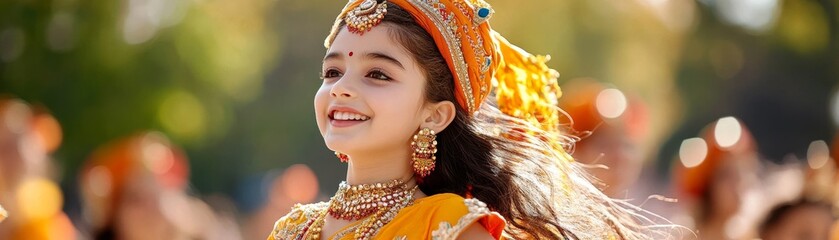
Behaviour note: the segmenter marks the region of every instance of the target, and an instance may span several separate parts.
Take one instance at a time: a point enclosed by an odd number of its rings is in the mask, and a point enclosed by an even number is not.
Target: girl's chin
[[[342,137],[326,138],[325,143],[326,147],[332,151],[335,151],[347,154],[361,152],[365,152],[376,151],[378,148],[377,144],[372,142],[366,138],[346,138]]]
[[[351,151],[351,149],[353,149],[358,148],[357,143],[358,141],[351,139],[340,137],[328,137],[325,139],[325,143],[328,148],[334,151],[345,152]]]

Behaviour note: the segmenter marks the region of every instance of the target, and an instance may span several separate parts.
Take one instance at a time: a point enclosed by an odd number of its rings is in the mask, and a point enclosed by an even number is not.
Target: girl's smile
[[[348,127],[365,122],[371,119],[369,116],[365,115],[354,109],[349,107],[333,106],[329,108],[328,118],[329,117],[332,126],[337,128]]]

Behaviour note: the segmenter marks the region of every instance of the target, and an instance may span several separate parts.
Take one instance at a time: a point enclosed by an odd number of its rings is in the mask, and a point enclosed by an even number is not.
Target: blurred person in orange
[[[238,230],[234,228],[219,229],[221,222],[206,203],[187,194],[188,186],[189,166],[185,155],[162,134],[157,132],[145,132],[120,139],[97,149],[83,167],[79,176],[85,219],[90,226],[91,239],[239,239]]]
[[[250,213],[243,226],[244,239],[257,239],[264,238],[266,232],[270,232],[273,224],[278,216],[287,214],[296,203],[313,203],[319,195],[319,188],[317,178],[314,172],[305,164],[295,164],[283,170],[276,170],[260,176],[259,183],[247,182],[245,187],[251,187],[256,184],[259,190],[257,194],[248,194],[251,195],[261,195],[259,200],[262,201],[257,209]],[[264,195],[258,193],[265,193]]]
[[[627,191],[637,180],[644,164],[641,145],[648,126],[648,121],[645,106],[640,99],[628,96],[618,89],[608,87],[592,79],[575,79],[564,84],[565,95],[560,99],[559,107],[567,112],[567,119],[561,122],[568,124],[570,133],[579,137],[572,154],[576,160],[582,163],[592,165],[588,170],[596,179],[602,183],[601,190],[609,196],[615,198],[624,198],[628,195]]]
[[[495,10],[483,0],[353,0],[348,2],[337,18],[325,42],[327,50],[323,61],[322,84],[314,99],[316,122],[325,143],[347,167],[346,179],[329,201],[295,206],[291,212],[277,221],[269,239],[491,239],[511,238],[532,239],[648,239],[659,233],[641,222],[647,218],[635,218],[640,212],[606,196],[590,183],[582,168],[566,151],[572,144],[560,129],[557,99],[561,94],[557,81],[558,73],[546,65],[549,57],[533,55],[514,45],[490,28],[488,21]]]
[[[733,117],[724,117],[707,126],[701,133],[702,137],[684,140],[678,154],[680,163],[676,164],[674,171],[676,190],[680,201],[692,217],[692,223],[681,223],[695,228],[699,239],[750,239],[756,235],[757,202],[755,197],[759,195],[757,176],[759,165],[757,145],[748,128],[739,120]]]
[[[19,99],[9,98],[0,98],[0,201],[7,209],[2,211],[4,217],[8,214],[8,220],[0,225],[0,239],[76,239],[77,232],[67,215],[61,209],[63,202],[63,196],[58,185],[53,179],[57,178],[52,161],[49,156],[61,143],[61,128],[56,119],[43,108],[33,107]]]

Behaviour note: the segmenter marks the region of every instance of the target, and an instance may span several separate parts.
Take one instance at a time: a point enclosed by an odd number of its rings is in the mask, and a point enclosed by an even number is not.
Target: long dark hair
[[[528,123],[500,112],[489,99],[474,116],[470,116],[465,109],[458,107],[454,121],[437,135],[438,147],[436,169],[419,183],[419,187],[425,194],[452,193],[464,196],[468,194],[484,202],[493,210],[501,214],[509,222],[505,232],[509,237],[532,239],[583,239],[615,237],[621,239],[642,239],[650,237],[643,226],[636,223],[638,218],[630,205],[613,201],[601,193],[590,183],[587,175],[562,152],[557,152],[546,139],[566,139],[565,145],[570,146],[573,142],[568,138],[542,131]],[[382,24],[391,24],[390,35],[411,54],[424,72],[427,84],[424,90],[427,102],[450,101],[456,103],[453,75],[430,34],[417,24],[410,13],[393,4],[389,4]],[[528,134],[524,134],[522,129],[533,130]]]

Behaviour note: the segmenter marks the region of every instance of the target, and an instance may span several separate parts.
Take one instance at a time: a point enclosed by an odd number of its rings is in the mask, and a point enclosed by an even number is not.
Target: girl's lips
[[[330,122],[331,125],[338,128],[348,127],[363,123],[364,122],[368,121],[366,120],[337,120],[331,119]]]

